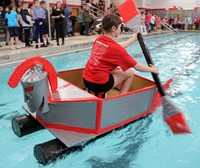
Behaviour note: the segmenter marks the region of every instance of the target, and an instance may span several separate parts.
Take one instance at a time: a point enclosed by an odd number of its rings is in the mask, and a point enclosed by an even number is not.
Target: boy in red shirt
[[[135,33],[132,38],[126,41],[119,44],[113,39],[116,38],[120,35],[121,30],[121,26],[122,20],[117,16],[112,14],[108,14],[103,18],[102,23],[102,27],[104,31],[104,35],[98,37],[94,42],[89,60],[88,60],[83,73],[83,78],[85,86],[91,91],[97,93],[107,92],[109,90],[121,84],[120,93],[121,94],[128,92],[129,89],[132,82],[133,72],[132,67],[138,71],[147,72],[151,72],[156,74],[160,73],[159,72],[158,68],[152,65],[146,66],[139,63],[130,56],[125,49],[127,47],[133,43],[137,40],[137,36]]]

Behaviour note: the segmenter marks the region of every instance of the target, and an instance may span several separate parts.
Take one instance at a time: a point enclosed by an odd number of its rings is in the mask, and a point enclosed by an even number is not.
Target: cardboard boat
[[[162,104],[162,101],[154,82],[141,76],[134,74],[132,83],[128,93],[119,95],[120,86],[114,88],[107,92],[106,98],[101,98],[97,97],[92,94],[87,92],[82,79],[83,68],[63,71],[57,73],[49,61],[41,57],[33,57],[35,58],[28,59],[15,69],[8,82],[9,86],[16,87],[20,80],[23,87],[26,105],[22,106],[28,114],[24,119],[24,115],[22,118],[18,117],[14,118],[12,122],[13,130],[18,137],[38,130],[44,127],[49,130],[57,139],[58,147],[61,153],[67,149],[77,146],[82,146],[91,140],[99,136],[122,126],[147,115],[153,112],[156,108]],[[34,148],[36,157],[40,163],[45,164],[51,160],[50,156],[44,153],[44,149],[40,149],[46,145],[38,145],[35,149]],[[22,120],[25,120],[24,125],[31,125],[32,129],[26,133],[22,130]],[[172,81],[170,78],[163,86],[166,90]],[[36,120],[38,124],[34,124],[30,124],[30,119]],[[57,143],[51,142],[46,147],[49,151],[50,146]],[[37,127],[37,125],[42,125],[43,127]],[[62,150],[60,144],[62,144]],[[43,66],[38,66],[39,64]]]

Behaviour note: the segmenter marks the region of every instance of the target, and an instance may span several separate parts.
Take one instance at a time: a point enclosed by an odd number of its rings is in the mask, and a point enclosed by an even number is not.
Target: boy
[[[84,83],[88,90],[97,93],[94,95],[98,95],[98,93],[106,92],[111,89],[121,84],[120,93],[121,94],[128,92],[129,89],[132,82],[133,72],[132,67],[138,71],[147,72],[151,72],[156,74],[160,73],[159,72],[158,68],[152,65],[146,66],[137,62],[130,56],[124,48],[126,48],[137,40],[137,36],[135,33],[132,38],[126,41],[119,44],[113,40],[120,35],[121,31],[121,27],[122,21],[118,16],[112,14],[108,14],[103,18],[102,23],[102,27],[104,31],[104,35],[97,38],[94,43],[92,49],[90,57],[87,63],[83,73],[83,77]]]

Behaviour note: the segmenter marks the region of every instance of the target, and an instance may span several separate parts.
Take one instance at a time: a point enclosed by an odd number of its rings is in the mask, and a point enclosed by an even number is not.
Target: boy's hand
[[[153,65],[152,64],[148,64],[150,65],[148,66],[152,68],[152,72],[156,74],[159,74],[159,69]]]
[[[133,39],[137,40],[137,34],[139,33],[133,33],[132,38],[135,38]]]

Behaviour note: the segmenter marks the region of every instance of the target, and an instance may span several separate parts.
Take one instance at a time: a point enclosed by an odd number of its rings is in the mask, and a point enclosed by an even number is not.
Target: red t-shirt
[[[145,19],[145,23],[148,24],[150,24],[150,21],[151,15],[146,15]]]
[[[127,52],[123,47],[110,38],[105,36],[99,36],[95,41],[93,45],[90,57],[85,67],[83,74],[83,78],[88,81],[91,82],[99,84],[103,84],[107,82],[108,82],[110,73],[113,70],[118,66],[120,66],[121,67],[123,71],[125,71],[130,68],[135,66],[137,63]]]

